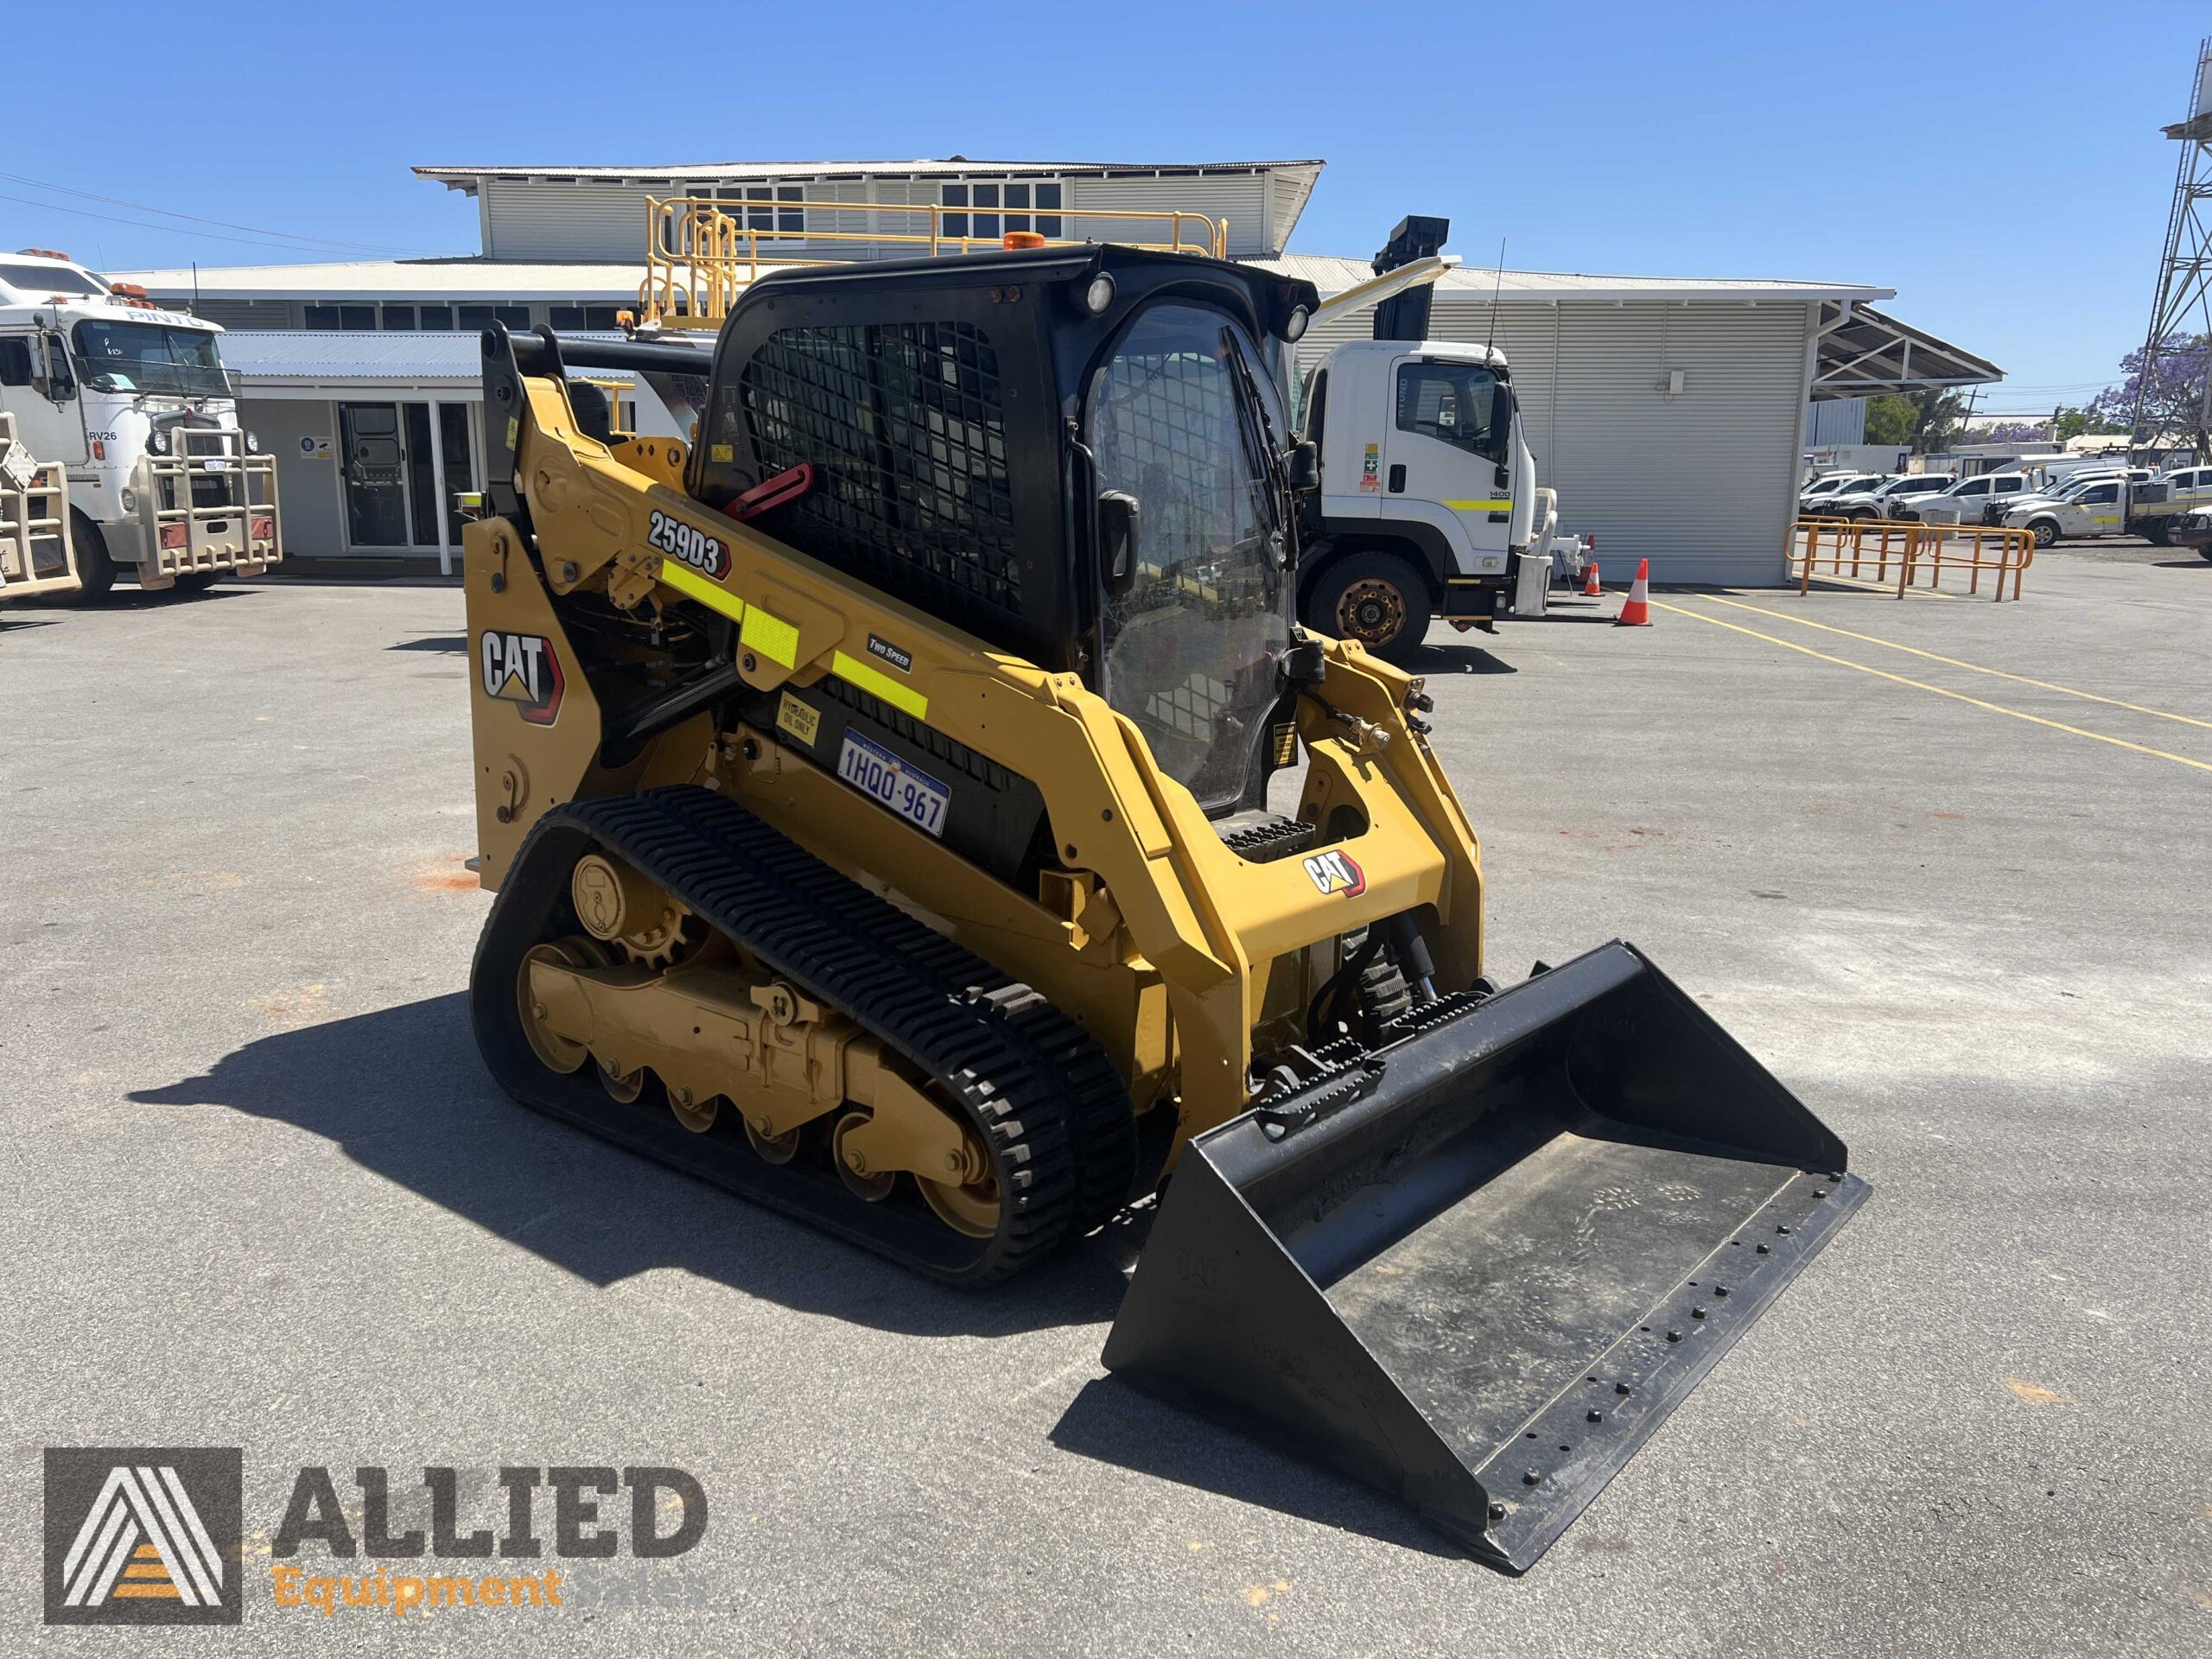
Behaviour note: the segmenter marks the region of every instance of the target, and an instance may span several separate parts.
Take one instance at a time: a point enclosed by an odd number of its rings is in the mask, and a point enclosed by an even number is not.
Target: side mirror
[[[1319,487],[1321,478],[1317,445],[1310,440],[1297,444],[1291,451],[1288,462],[1288,480],[1291,489],[1298,493],[1310,492]]]
[[[57,404],[69,401],[77,395],[77,384],[69,360],[65,339],[58,334],[48,333],[43,337],[43,351],[46,361],[46,397]]]
[[[1096,518],[1102,582],[1108,594],[1116,598],[1126,594],[1132,585],[1137,564],[1141,511],[1138,498],[1126,492],[1111,490],[1101,493],[1096,501]]]

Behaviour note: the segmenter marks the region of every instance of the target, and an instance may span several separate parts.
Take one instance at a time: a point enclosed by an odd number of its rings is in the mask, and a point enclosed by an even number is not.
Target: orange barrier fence
[[[1964,573],[1967,594],[1978,596],[1983,571],[1994,572],[1993,599],[2002,602],[2009,574],[2012,600],[2019,600],[2023,577],[2035,554],[2034,537],[2029,530],[1892,521],[1804,518],[1792,524],[1789,556],[1804,592],[1816,574],[1888,587],[1892,582],[1900,598],[1910,588],[1941,591],[1946,574]]]

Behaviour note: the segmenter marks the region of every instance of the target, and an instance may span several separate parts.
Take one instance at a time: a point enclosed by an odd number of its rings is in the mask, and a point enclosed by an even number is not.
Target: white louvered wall
[[[1229,252],[1233,257],[1261,257],[1271,251],[1272,230],[1267,220],[1265,180],[1261,176],[1069,179],[1067,206],[1085,210],[1160,212],[1182,211],[1205,214],[1217,222],[1227,221]],[[1168,229],[1158,221],[1132,219],[1125,221],[1071,219],[1067,233],[1072,239],[1160,243],[1167,238]],[[1195,241],[1203,235],[1203,227],[1192,224],[1185,229],[1185,241]]]
[[[645,200],[650,196],[679,194],[674,190],[596,182],[558,183],[502,180],[494,176],[482,182],[487,257],[508,260],[557,260],[632,261],[643,264],[647,232]]]
[[[1800,471],[1797,425],[1805,397],[1805,351],[1813,319],[1803,303],[1600,302],[1554,305],[1509,300],[1498,308],[1496,344],[1506,353],[1541,484],[1558,490],[1562,529],[1595,534],[1608,581],[1626,581],[1640,557],[1650,557],[1654,581],[1771,585],[1785,580],[1784,539]],[[1482,343],[1491,334],[1491,306],[1484,300],[1452,297],[1437,302],[1430,327],[1433,338]],[[1301,365],[1309,368],[1331,345],[1371,333],[1372,311],[1331,324],[1300,343]],[[1684,371],[1686,390],[1670,401],[1662,388],[1670,368]]]

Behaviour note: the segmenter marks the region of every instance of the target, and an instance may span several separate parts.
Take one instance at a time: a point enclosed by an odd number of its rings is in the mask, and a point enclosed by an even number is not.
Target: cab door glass
[[[1481,365],[1425,362],[1402,365],[1397,373],[1396,429],[1442,442],[1468,454],[1501,463],[1506,459],[1506,440],[1510,429],[1510,396],[1492,371]]]

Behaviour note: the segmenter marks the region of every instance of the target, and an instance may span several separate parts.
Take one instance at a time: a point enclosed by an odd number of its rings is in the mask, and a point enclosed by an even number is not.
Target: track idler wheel
[[[928,1206],[948,1227],[971,1237],[988,1238],[995,1235],[1000,1221],[1000,1194],[995,1177],[987,1175],[977,1182],[952,1185],[917,1176],[917,1185]]]
[[[870,1113],[855,1110],[844,1113],[838,1120],[832,1135],[832,1151],[837,1171],[848,1189],[862,1200],[874,1204],[889,1198],[895,1182],[896,1171],[871,1169],[863,1150],[854,1142],[856,1133],[866,1128],[871,1122]]]
[[[589,1055],[588,1046],[558,1034],[548,1023],[549,1011],[531,992],[531,968],[539,961],[573,969],[605,966],[605,955],[588,939],[573,938],[537,944],[524,954],[517,977],[517,1002],[524,1033],[532,1052],[542,1064],[556,1073],[569,1075],[580,1070]]]

